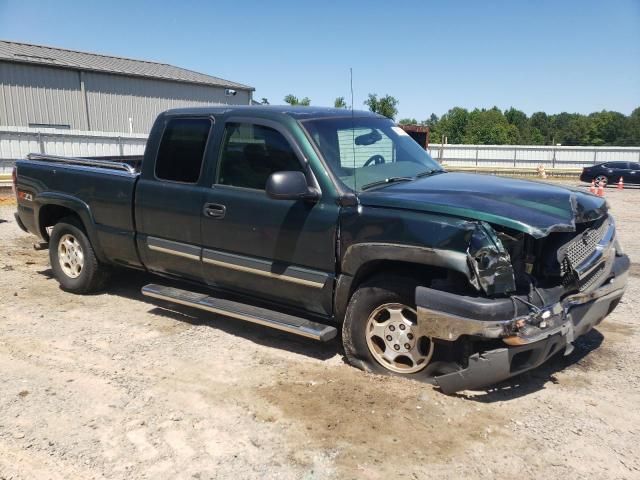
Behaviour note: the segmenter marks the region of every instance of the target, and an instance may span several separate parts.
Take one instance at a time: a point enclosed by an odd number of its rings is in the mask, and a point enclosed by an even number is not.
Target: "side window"
[[[291,146],[284,136],[276,130],[269,127],[246,123],[227,123],[225,130],[225,134],[220,155],[218,180],[219,184],[264,190],[268,176],[277,171],[302,171],[301,165]]]
[[[606,164],[606,167],[609,168],[621,169],[625,169],[629,168],[627,163],[625,162],[611,162]]]
[[[212,124],[211,120],[198,118],[177,118],[169,121],[165,128],[158,152],[155,169],[157,178],[172,181],[190,183],[196,183],[200,175],[206,145]]]

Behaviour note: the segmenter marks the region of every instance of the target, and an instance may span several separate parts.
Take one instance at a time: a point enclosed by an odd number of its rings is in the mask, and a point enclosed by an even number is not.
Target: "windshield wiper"
[[[362,186],[360,190],[366,190],[370,188],[387,184],[404,181],[410,181],[414,180],[414,177],[389,177],[384,179],[369,183]]]
[[[420,178],[446,172],[442,169],[432,169],[420,173],[415,176],[414,178]]]
[[[362,190],[366,190],[373,187],[380,186],[397,182],[404,181],[411,181],[415,179],[446,172],[442,169],[432,169],[420,173],[412,177],[390,177],[380,180],[366,184],[361,187]]]

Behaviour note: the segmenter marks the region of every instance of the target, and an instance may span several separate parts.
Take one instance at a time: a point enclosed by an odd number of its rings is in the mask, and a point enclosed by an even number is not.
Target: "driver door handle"
[[[206,203],[203,208],[203,213],[205,217],[211,218],[220,219],[224,218],[226,211],[226,206],[220,204],[210,203]]]

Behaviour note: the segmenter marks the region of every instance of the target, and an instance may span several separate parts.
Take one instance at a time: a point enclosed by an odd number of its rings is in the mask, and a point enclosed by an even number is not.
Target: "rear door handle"
[[[203,208],[203,213],[205,217],[212,218],[221,219],[225,217],[226,211],[226,206],[220,204],[210,203],[206,203]]]

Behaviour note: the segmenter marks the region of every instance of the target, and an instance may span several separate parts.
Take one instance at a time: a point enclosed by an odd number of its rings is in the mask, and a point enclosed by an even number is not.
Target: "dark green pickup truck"
[[[558,186],[496,177],[445,172],[426,152],[390,120],[371,113],[309,107],[219,107],[171,110],[160,115],[150,134],[144,158],[89,159],[35,155],[17,163],[15,181],[18,202],[17,223],[49,245],[51,266],[63,289],[82,294],[101,288],[113,267],[130,267],[185,281],[185,290],[153,284],[143,287],[144,295],[237,318],[323,341],[341,336],[347,360],[358,368],[435,382],[445,393],[488,385],[535,367],[559,352],[570,353],[574,339],[588,331],[614,309],[624,292],[630,263],[617,242],[614,223],[602,198]]]

